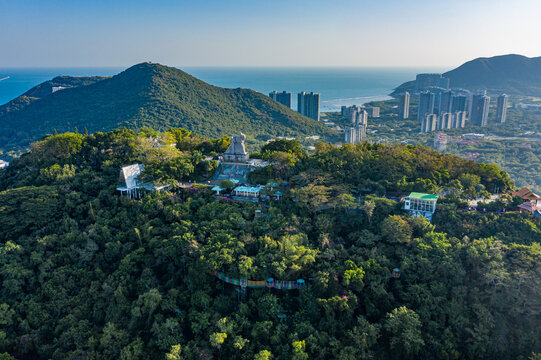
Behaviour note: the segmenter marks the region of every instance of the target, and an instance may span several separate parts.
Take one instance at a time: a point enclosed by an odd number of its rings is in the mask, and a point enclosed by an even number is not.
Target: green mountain
[[[442,75],[450,79],[451,88],[462,88],[474,91],[478,89],[486,89],[491,93],[500,93],[504,92],[509,94],[522,95],[541,96],[541,57],[530,58],[519,55],[512,54],[485,58],[478,58],[465,63],[459,67]],[[392,94],[396,94],[415,87],[415,82],[411,81],[403,84],[396,89]]]
[[[52,94],[54,87],[72,88],[90,85],[102,80],[109,78],[101,76],[83,77],[62,76],[58,76],[50,80],[42,83],[34,87],[18,97],[4,105],[0,106],[0,119],[9,112],[21,110],[31,103]]]
[[[249,142],[262,141],[277,136],[292,136],[304,140],[305,136],[318,135],[327,140],[333,140],[337,134],[321,123],[305,117],[262,94],[248,89],[225,89],[210,85],[178,69],[157,64],[143,63],[134,66],[110,78],[79,79],[80,86],[65,89],[51,94],[47,83],[40,85],[14,101],[0,107],[0,151],[19,150],[55,129],[59,132],[87,128],[89,132],[108,131],[123,126],[133,129],[148,127],[161,130],[173,127],[182,127],[208,137],[217,137],[242,131],[248,136]],[[79,78],[69,78],[73,83]]]

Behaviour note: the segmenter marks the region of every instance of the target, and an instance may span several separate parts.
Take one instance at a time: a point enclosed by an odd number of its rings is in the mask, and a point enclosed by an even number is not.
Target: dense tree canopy
[[[206,181],[216,168],[208,155],[223,147],[227,140],[206,140],[179,128],[165,132],[119,130],[91,135],[63,134],[48,137],[0,173],[0,349],[0,358],[41,359],[396,359],[421,358],[448,359],[527,359],[541,352],[541,225],[529,216],[510,211],[504,214],[468,212],[462,208],[463,200],[497,186],[504,190],[513,186],[507,175],[496,167],[469,162],[421,147],[369,145],[335,147],[319,143],[315,155],[299,154],[295,144],[267,146],[265,153],[295,153],[294,164],[275,163],[254,173],[258,182],[272,181],[283,193],[282,199],[262,203],[234,202],[226,197],[216,197],[205,185],[146,194],[140,201],[116,194],[120,167],[137,162],[144,164],[146,179]],[[393,195],[414,190],[431,191],[441,195],[433,222],[408,216]],[[249,289],[244,300],[235,286],[219,282],[208,270],[219,270],[234,278],[306,280],[303,290]],[[400,268],[400,278],[391,275],[393,268]],[[511,200],[500,205],[513,207]]]

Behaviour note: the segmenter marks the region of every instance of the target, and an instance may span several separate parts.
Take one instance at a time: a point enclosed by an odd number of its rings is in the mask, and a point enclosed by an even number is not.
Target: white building
[[[53,86],[52,89],[52,93],[54,93],[61,90],[68,88],[69,87],[57,86]]]
[[[138,180],[138,178],[143,170],[143,164],[131,164],[133,165],[126,166],[121,169],[119,178],[121,186],[117,187],[117,190],[120,191],[121,195],[126,195],[131,198],[135,198],[137,199],[142,197],[144,190],[149,191],[160,191],[169,188],[172,184],[162,185],[159,186],[151,183],[145,183]]]
[[[0,169],[3,169],[8,167],[9,166],[9,162],[7,162],[3,160],[0,159]]]
[[[436,208],[436,205],[438,197],[437,195],[422,193],[412,192],[409,196],[405,198],[404,206],[404,210],[409,211],[412,216],[416,217],[423,216],[431,221]]]

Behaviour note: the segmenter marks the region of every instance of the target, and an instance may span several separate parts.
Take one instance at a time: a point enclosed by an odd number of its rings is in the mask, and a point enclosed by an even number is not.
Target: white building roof
[[[143,169],[143,165],[141,164],[131,164],[133,165],[126,166],[122,168],[121,172],[125,182],[126,186],[127,189],[131,189],[137,187],[137,178],[141,173]]]

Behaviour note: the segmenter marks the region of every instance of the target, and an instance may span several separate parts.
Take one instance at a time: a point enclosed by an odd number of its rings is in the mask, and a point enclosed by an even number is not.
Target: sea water
[[[229,88],[247,88],[266,94],[273,91],[287,91],[292,93],[292,108],[296,110],[297,93],[303,91],[320,93],[320,108],[322,112],[329,111],[339,111],[342,105],[361,105],[370,101],[389,99],[388,94],[396,87],[406,81],[414,79],[416,74],[422,72],[437,72],[437,69],[395,68],[297,68],[239,67],[182,67],[184,71],[212,85]],[[0,105],[17,97],[36,85],[60,75],[81,76],[109,76],[117,74],[125,69],[118,67],[104,68],[0,68],[0,79],[8,78],[0,81]]]

